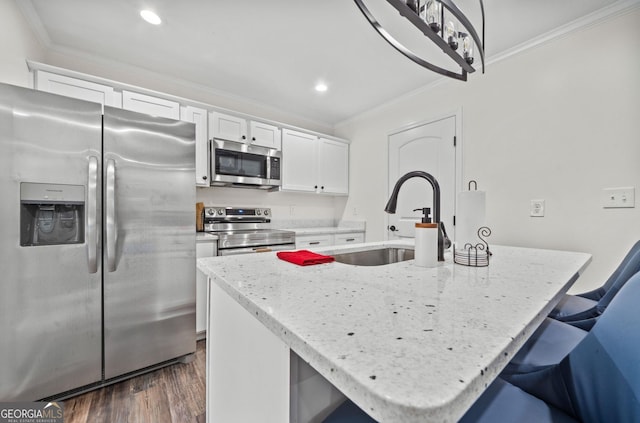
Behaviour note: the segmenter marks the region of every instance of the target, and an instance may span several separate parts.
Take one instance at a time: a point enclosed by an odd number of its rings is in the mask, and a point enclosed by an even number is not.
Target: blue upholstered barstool
[[[620,290],[593,327],[571,352],[557,364],[545,367],[529,373],[506,375],[500,376],[512,384],[585,422],[619,422],[640,423],[640,306],[640,272],[636,272]]]
[[[604,284],[600,287],[594,290],[584,293],[576,295],[565,295],[563,298],[548,316],[558,320],[563,321],[589,331],[592,326],[624,284],[636,273],[640,270],[640,241],[638,241],[630,250],[617,268]]]
[[[575,422],[598,423],[619,422],[640,423],[640,331],[640,273],[636,273],[620,291],[593,327],[578,343],[572,351],[557,363],[526,374],[509,375],[509,381],[499,378],[493,382],[461,419],[460,423],[543,422]],[[348,400],[326,419],[323,423],[371,423],[376,422]]]

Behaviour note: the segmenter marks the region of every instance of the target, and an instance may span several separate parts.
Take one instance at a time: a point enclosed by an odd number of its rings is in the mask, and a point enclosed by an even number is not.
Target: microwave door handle
[[[94,156],[89,157],[88,169],[87,192],[87,217],[86,221],[87,235],[87,252],[89,273],[97,273],[98,267],[98,261],[97,257],[98,245],[97,209],[98,205],[97,197],[98,185],[98,159]]]
[[[113,159],[107,160],[106,181],[106,247],[107,269],[110,273],[116,271],[116,257],[117,235],[117,231],[115,195],[115,163]]]

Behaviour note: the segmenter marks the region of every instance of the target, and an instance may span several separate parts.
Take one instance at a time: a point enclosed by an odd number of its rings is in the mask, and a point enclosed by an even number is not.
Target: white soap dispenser
[[[430,208],[423,208],[421,209],[415,209],[414,211],[422,210],[423,215],[421,223],[415,223],[415,259],[414,261],[416,266],[425,267],[435,267],[438,262],[438,223],[431,223],[430,212]]]

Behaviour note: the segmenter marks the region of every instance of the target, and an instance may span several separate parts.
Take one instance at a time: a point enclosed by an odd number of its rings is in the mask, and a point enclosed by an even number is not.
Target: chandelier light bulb
[[[436,0],[429,0],[426,6],[425,21],[430,27],[434,32],[439,32],[441,28],[441,3]]]
[[[449,45],[453,50],[457,50],[459,44],[458,43],[458,36],[457,34],[455,25],[453,21],[448,21],[445,27],[445,39]]]
[[[474,61],[473,52],[473,43],[471,37],[467,34],[461,34],[463,51],[463,56],[466,62],[471,65]]]

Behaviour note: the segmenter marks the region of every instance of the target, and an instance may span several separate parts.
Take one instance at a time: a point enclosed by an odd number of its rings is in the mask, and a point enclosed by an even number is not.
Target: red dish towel
[[[305,266],[318,264],[325,263],[329,263],[335,261],[334,257],[325,255],[318,254],[307,250],[301,250],[297,251],[287,251],[277,252],[277,257],[282,260],[290,262],[301,266]]]

